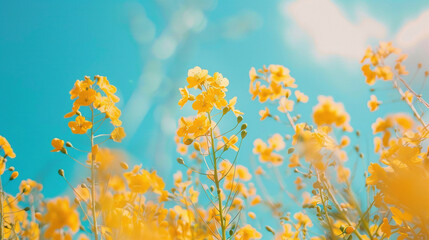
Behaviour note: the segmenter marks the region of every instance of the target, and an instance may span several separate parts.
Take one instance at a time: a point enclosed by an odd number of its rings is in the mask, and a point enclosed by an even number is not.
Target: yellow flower
[[[208,131],[210,127],[210,122],[206,116],[204,115],[199,115],[192,123],[192,124],[189,128],[189,132],[193,133],[194,137],[204,136]]]
[[[79,93],[79,98],[75,101],[76,105],[83,106],[88,106],[94,102],[95,101],[97,92],[93,89],[90,89],[83,91]]]
[[[21,192],[22,192],[26,195],[30,194],[30,192],[34,189],[40,191],[43,189],[43,186],[40,184],[30,179],[26,179],[28,180],[22,180],[19,187],[20,191]]]
[[[124,131],[123,127],[119,127],[117,128],[116,128],[112,131],[111,136],[110,138],[114,141],[117,142],[121,142],[122,140],[126,135],[125,131]]]
[[[65,114],[64,118],[69,118],[77,114],[80,107],[80,106],[75,103],[74,102],[72,109],[72,111],[66,114]]]
[[[52,200],[47,203],[46,208],[46,214],[42,218],[42,222],[48,225],[44,235],[47,239],[53,236],[55,231],[61,229],[65,227],[69,227],[75,233],[79,228],[80,224],[78,212],[76,211],[76,207],[74,204],[70,205],[69,199],[65,197],[63,198],[57,198]]]
[[[402,211],[395,207],[390,207],[390,209],[393,215],[392,217],[394,221],[395,221],[397,225],[402,225],[402,222],[405,221],[407,222],[412,220],[413,216],[407,212],[406,211],[402,212]]]
[[[311,227],[313,225],[311,219],[306,215],[304,213],[298,212],[299,213],[295,213],[294,216],[295,219],[298,220],[298,227],[308,227],[306,226]]]
[[[100,88],[108,97],[108,98],[114,102],[118,102],[119,100],[119,98],[113,94],[117,92],[117,90],[115,86],[111,85],[105,76],[98,76],[98,75],[93,78],[98,79],[97,84]]]
[[[366,50],[365,54],[361,61],[362,64],[366,59],[370,59],[371,62],[374,66],[378,64],[378,56],[375,54],[373,52],[371,48],[372,47],[368,47]]]
[[[290,72],[289,69],[285,68],[284,66],[278,65],[270,65],[269,68],[270,73],[271,73],[270,77],[271,81],[278,83],[283,83],[285,87],[296,87],[296,85],[294,83],[295,80],[290,76]]]
[[[218,109],[222,109],[224,107],[228,105],[228,102],[224,99],[226,95],[225,92],[218,88],[214,88],[212,87],[207,90],[206,95],[207,101],[208,101]]]
[[[228,148],[230,148],[236,151],[237,151],[240,149],[236,146],[235,145],[238,141],[238,137],[236,135],[232,135],[229,139],[227,137],[223,136],[222,136],[224,143],[225,141],[225,143],[224,147],[225,146]]]
[[[301,166],[299,159],[299,156],[295,154],[293,154],[289,159],[290,163],[289,163],[288,167],[293,168],[300,166]]]
[[[14,171],[13,173],[12,171],[11,177],[10,175],[9,181],[11,181],[15,179],[19,176],[19,172],[18,171]]]
[[[182,97],[179,101],[178,104],[178,105],[182,107],[181,108],[185,105],[188,100],[191,100],[189,101],[195,100],[195,97],[191,94],[189,94],[189,92],[187,88],[179,88],[180,93]]]
[[[383,102],[379,101],[378,101],[377,97],[375,95],[371,95],[370,98],[370,99],[367,104],[367,105],[371,112],[376,111],[381,103]]]
[[[127,179],[128,185],[131,191],[135,193],[145,193],[151,186],[151,177],[149,173],[145,170],[140,171],[141,166],[134,166],[133,170],[130,172],[124,173],[124,177]]]
[[[187,80],[188,84],[187,88],[194,88],[198,87],[200,88],[201,86],[209,76],[208,75],[208,71],[197,66],[188,71],[188,75]]]
[[[376,76],[386,81],[391,80],[392,80],[393,76],[393,74],[390,67],[388,66],[378,66],[375,70]]]
[[[308,96],[305,95],[305,94],[298,90],[296,90],[295,93],[296,99],[297,97],[297,102],[300,102],[307,103],[309,99]]]
[[[249,72],[249,76],[251,83],[252,84],[258,77],[258,76],[254,67],[252,67]]]
[[[282,97],[279,102],[278,110],[281,112],[285,113],[289,111],[289,112],[293,110],[294,103],[295,102],[286,98],[287,97]]]
[[[236,117],[240,116],[238,115],[242,115],[245,114],[237,109],[235,109],[235,106],[237,101],[237,97],[233,97],[229,102],[228,105],[229,109],[233,112]]]
[[[265,174],[265,172],[261,166],[260,166],[255,170],[255,174],[257,175],[261,175]]]
[[[71,97],[69,98],[73,99],[77,98],[81,92],[86,90],[92,86],[93,84],[93,82],[89,77],[85,76],[85,80],[83,81],[77,80],[75,83],[73,88],[70,92]]]
[[[87,202],[90,198],[90,192],[88,188],[86,187],[82,187],[82,185],[78,185],[74,190],[76,197],[77,200],[79,201],[83,201]],[[110,179],[109,183],[110,185],[110,181],[111,181]]]
[[[260,109],[259,114],[261,117],[260,119],[261,121],[265,119],[269,116],[270,116],[270,112],[268,108],[266,106],[264,110],[261,110]]]
[[[184,144],[178,143],[177,145],[177,149],[176,149],[179,154],[184,155],[188,152],[188,146]]]
[[[250,203],[251,206],[254,206],[262,202],[262,198],[258,195],[256,195],[252,200]]]
[[[245,181],[249,181],[252,177],[252,176],[246,167],[241,165],[237,165],[236,167],[236,171],[237,177],[241,180]]]
[[[254,229],[251,225],[247,224],[238,230],[235,236],[235,239],[238,240],[244,240],[259,239],[263,236],[262,235]]]
[[[82,134],[86,133],[88,129],[92,128],[92,123],[88,121],[85,120],[85,117],[81,116],[77,116],[74,122],[73,121],[68,123],[68,125],[71,129],[74,134]]]
[[[63,151],[64,147],[64,141],[60,139],[56,138],[55,138],[51,141],[51,145],[55,148],[54,149],[50,151],[53,152]]]
[[[229,80],[228,79],[223,77],[221,73],[215,72],[217,73],[214,73],[213,77],[209,78],[208,81],[210,81],[210,84],[215,87],[218,88],[223,89],[221,90],[227,91],[226,88],[229,84]]]
[[[406,102],[407,101],[408,103],[412,103],[413,102],[414,94],[407,90],[407,91],[404,92],[404,97]]]
[[[367,177],[366,182],[369,185],[376,185],[378,182],[383,180],[387,175],[385,170],[377,163],[371,163],[369,167],[368,166],[368,171],[370,175],[370,176]]]
[[[7,139],[1,136],[0,137],[0,147],[3,149],[5,157],[13,158],[17,157],[16,156],[11,146],[7,140]]]
[[[399,75],[407,75],[408,73],[408,72],[405,67],[404,65],[403,65],[399,62],[398,61],[395,65],[395,67],[394,67],[398,74]]]
[[[342,127],[343,130],[350,131],[352,130],[351,126],[349,125],[350,117],[347,112],[346,112],[342,103],[335,103],[332,97],[319,96],[318,99],[319,103],[313,109],[313,119],[317,126],[329,125],[334,125],[338,127]]]
[[[279,239],[287,239],[296,240],[299,233],[300,232],[296,232],[292,231],[292,225],[288,223],[284,223],[282,224],[283,230],[279,236]]]
[[[210,112],[213,108],[213,103],[209,101],[206,92],[204,92],[198,95],[197,96],[195,101],[192,105],[192,107],[193,109],[198,111],[198,114],[206,112]]]
[[[179,121],[178,126],[177,132],[176,132],[178,137],[184,137],[190,134],[190,130],[189,130],[193,122],[194,121],[190,118],[186,118],[182,117]]]
[[[388,239],[391,235],[391,225],[390,225],[388,220],[387,218],[383,218],[383,222],[380,227],[381,230],[386,236]]]
[[[372,71],[369,64],[366,64],[362,66],[362,71],[366,78],[366,83],[369,85],[373,85],[375,83],[376,79],[376,72]]]
[[[279,151],[285,148],[285,143],[282,136],[278,133],[276,133],[268,139],[269,146],[277,151]]]
[[[248,216],[253,219],[256,219],[256,214],[253,212],[248,212]]]

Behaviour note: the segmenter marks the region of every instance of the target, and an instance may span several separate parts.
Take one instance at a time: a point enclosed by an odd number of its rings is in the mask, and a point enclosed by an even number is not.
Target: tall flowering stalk
[[[236,174],[237,170],[237,157],[241,145],[242,139],[246,137],[246,133],[247,124],[241,124],[243,117],[241,112],[235,108],[236,100],[236,96],[228,101],[225,98],[229,81],[217,72],[213,76],[207,75],[209,71],[196,67],[188,71],[187,86],[179,89],[182,96],[178,103],[182,107],[188,102],[192,102],[192,109],[198,113],[195,117],[187,118],[182,117],[179,121],[179,125],[177,134],[184,146],[193,144],[194,148],[201,157],[203,166],[196,170],[187,165],[191,165],[179,157],[178,162],[188,167],[189,169],[207,177],[214,185],[207,190],[203,185],[202,187],[214,208],[212,209],[213,217],[210,221],[215,221],[216,228],[219,227],[218,236],[214,235],[215,238],[223,240],[241,236],[246,229],[242,228],[237,233],[240,209],[233,218],[229,212],[234,209],[233,203],[236,198],[238,193],[243,193],[242,186],[238,181]],[[221,133],[219,125],[222,120],[228,117],[231,112],[236,118],[236,122],[234,127],[228,131]],[[228,150],[236,151],[232,163],[224,158],[232,152]],[[257,239],[260,234],[251,227],[250,231]],[[195,88],[198,93],[195,97],[188,91]],[[211,222],[205,222],[211,228]],[[241,178],[251,178],[243,175],[242,174]]]
[[[316,217],[326,229],[325,235],[332,239],[354,235],[359,239],[363,239],[362,235],[354,229],[358,226],[353,222],[360,220],[360,211],[354,196],[349,192],[350,186],[349,182],[350,170],[344,166],[348,158],[346,150],[350,139],[345,135],[338,143],[334,136],[353,130],[349,123],[350,118],[342,104],[335,102],[332,97],[318,96],[319,103],[313,108],[313,117],[314,125],[307,122],[302,122],[300,114],[293,115],[295,105],[308,102],[309,98],[299,90],[294,78],[291,77],[289,69],[279,65],[270,65],[257,71],[253,68],[249,71],[250,83],[250,92],[253,99],[258,99],[261,103],[272,102],[278,107],[274,110],[267,107],[260,111],[261,121],[270,118],[280,124],[284,124],[291,128],[287,135],[277,133],[271,136],[266,143],[263,139],[255,139],[253,152],[258,156],[260,162],[272,170],[282,190],[286,192],[286,196],[302,207],[304,211],[293,214],[293,219],[284,209],[282,204],[278,205],[268,202],[274,213],[280,217],[283,230],[278,232],[271,231],[279,240],[290,237],[301,238],[307,238],[309,229],[313,224],[305,209],[316,209]],[[307,192],[303,192],[302,203],[300,197],[290,193],[280,172],[285,158],[290,158],[287,167],[293,169],[298,176],[294,182],[297,192],[306,189],[306,182],[312,181],[312,196]],[[347,190],[345,195],[336,190],[340,185],[345,185]],[[262,176],[264,171],[261,165],[257,171],[257,175]],[[285,152],[286,144],[291,144]],[[347,209],[347,204],[352,207]],[[336,172],[337,177],[332,176]]]
[[[374,151],[380,155],[380,163],[371,163],[368,169],[368,176],[366,180],[368,191],[374,194],[374,205],[380,210],[380,228],[386,238],[395,237],[399,239],[429,239],[429,193],[427,186],[429,182],[428,172],[429,150],[427,143],[429,136],[429,126],[422,117],[429,111],[429,105],[426,99],[427,95],[423,95],[425,83],[429,75],[429,71],[424,72],[424,78],[419,82],[415,79],[422,68],[422,64],[417,64],[417,71],[412,78],[407,79],[408,71],[403,63],[407,59],[407,55],[390,43],[382,42],[376,47],[367,49],[362,60],[362,70],[368,85],[373,86],[378,80],[382,80],[382,84],[393,85],[393,89],[408,106],[412,113],[413,117],[403,113],[390,114],[383,118],[378,118],[372,126],[374,137]],[[372,95],[367,105],[371,111],[376,111],[382,103],[376,95]],[[374,87],[370,90],[376,93],[378,88]],[[418,91],[412,88],[417,84]]]
[[[99,145],[110,139],[119,143],[125,135],[125,132],[121,126],[122,122],[119,119],[121,112],[115,105],[120,99],[115,95],[116,91],[116,87],[110,84],[106,77],[100,76],[95,76],[93,80],[87,76],[83,81],[77,79],[72,90],[70,91],[71,99],[75,100],[71,112],[66,114],[65,118],[75,117],[74,121],[69,122],[68,126],[74,134],[87,134],[90,141],[89,162],[88,160],[89,167],[70,155],[67,151],[65,147],[72,148],[76,150],[83,151],[76,148],[69,142],[64,146],[64,141],[59,139],[53,139],[52,143],[54,150],[65,154],[83,166],[90,169],[90,202],[89,207],[92,217],[92,229],[95,239],[100,239],[100,231],[98,221],[98,214],[96,206],[97,202],[97,185],[102,185],[102,183],[97,183],[97,169],[101,163],[96,161],[99,154]],[[105,121],[109,119],[114,128],[110,134],[103,134],[95,135]],[[90,121],[86,120],[82,111],[89,111],[90,117]],[[60,171],[60,175],[64,177],[64,172]],[[98,141],[98,138],[105,138]],[[86,107],[89,109],[84,109]]]

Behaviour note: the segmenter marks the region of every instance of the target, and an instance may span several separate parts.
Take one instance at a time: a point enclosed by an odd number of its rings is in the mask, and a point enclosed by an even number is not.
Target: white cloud
[[[398,32],[395,38],[395,42],[401,46],[407,48],[412,47],[424,41],[429,39],[429,10],[426,10],[419,16],[415,19],[411,20],[404,24]]]
[[[398,31],[394,39],[394,43],[405,51],[413,56],[409,56],[417,61],[422,61],[427,62],[428,60],[427,56],[429,53],[429,9],[422,12],[419,16],[414,19],[407,21]]]
[[[381,23],[371,17],[366,15],[362,12],[357,13],[357,21],[352,21],[336,4],[329,0],[298,0],[285,4],[282,9],[284,16],[293,21],[287,28],[287,39],[295,39],[294,44],[299,40],[308,40],[313,43],[316,56],[339,56],[354,60],[361,58],[371,39],[383,39],[387,33],[386,27]]]

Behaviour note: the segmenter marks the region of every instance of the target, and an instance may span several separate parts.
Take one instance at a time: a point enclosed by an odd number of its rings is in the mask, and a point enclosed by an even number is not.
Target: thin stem
[[[95,195],[95,157],[96,157],[94,153],[92,153],[91,156],[91,207],[93,218],[93,228],[95,240],[99,240],[98,233],[97,218],[96,214]],[[94,128],[92,124],[90,137],[91,141],[91,151],[94,146]],[[94,110],[92,104],[91,106],[91,121],[93,125],[94,123]]]
[[[218,207],[220,219],[221,229],[221,236],[222,240],[226,240],[226,231],[225,220],[223,214],[223,208],[221,195],[220,182],[218,178],[218,169],[217,162],[216,153],[214,145],[215,145],[213,135],[213,128],[211,128],[210,131],[211,146],[212,150],[214,167],[214,181],[216,186],[218,202]],[[209,113],[208,114],[209,120],[211,123],[211,118]]]
[[[1,239],[4,239],[4,216],[3,201],[3,190],[1,178],[0,176],[0,235]],[[1,160],[4,161],[4,158]],[[3,164],[5,164],[4,162]]]

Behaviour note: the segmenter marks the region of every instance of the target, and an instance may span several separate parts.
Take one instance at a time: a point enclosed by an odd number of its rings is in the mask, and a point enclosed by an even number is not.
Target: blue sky
[[[251,101],[248,91],[248,71],[253,66],[260,67],[264,64],[282,64],[289,68],[301,91],[310,96],[310,102],[296,108],[306,120],[310,120],[312,107],[316,104],[318,95],[332,95],[336,101],[342,101],[352,118],[351,125],[363,133],[361,144],[371,153],[372,145],[370,125],[378,117],[393,111],[408,111],[403,103],[389,103],[397,98],[392,91],[380,91],[379,97],[387,101],[377,113],[369,113],[366,104],[370,94],[360,71],[360,57],[366,47],[381,40],[392,40],[410,54],[410,72],[414,72],[416,61],[428,62],[429,28],[423,24],[429,20],[429,3],[425,1],[332,1],[327,0],[265,1],[99,1],[2,1],[0,12],[0,64],[2,116],[0,120],[0,134],[9,140],[18,157],[10,161],[20,172],[20,179],[31,178],[44,184],[46,196],[53,197],[65,191],[66,185],[57,175],[57,169],[74,169],[73,176],[80,168],[64,156],[50,152],[52,138],[56,137],[71,141],[76,145],[83,144],[83,137],[72,134],[63,115],[71,109],[72,104],[68,94],[75,80],[85,76],[104,75],[119,89],[120,107],[123,111],[124,126],[128,136],[123,143],[110,146],[127,149],[133,163],[142,163],[144,167],[157,169],[168,180],[172,180],[171,173],[178,169],[173,136],[179,116],[192,114],[189,108],[179,111],[177,104],[179,97],[177,88],[185,85],[187,70],[198,65],[212,73],[218,71],[230,80],[229,97],[238,96],[238,108],[245,113],[245,121],[249,126],[249,133],[241,151],[239,163],[248,166],[254,139],[258,137],[265,139],[282,126],[259,121],[258,112],[264,105]],[[316,14],[308,8],[318,3]],[[72,181],[78,183],[83,176],[76,175]],[[17,182],[7,186],[11,191],[17,187]],[[414,35],[409,32],[423,32]]]

